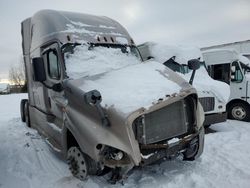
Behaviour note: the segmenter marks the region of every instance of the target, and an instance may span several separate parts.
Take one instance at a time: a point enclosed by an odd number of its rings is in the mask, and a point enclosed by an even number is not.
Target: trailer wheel
[[[74,147],[70,147],[67,153],[67,161],[70,170],[73,175],[74,176],[82,181],[87,179],[88,175],[96,175],[97,173],[97,165],[94,160],[93,160],[88,156],[81,151],[79,147],[72,146]]]
[[[29,101],[26,99],[22,99],[20,103],[20,113],[22,122],[25,122],[26,118],[25,120],[25,104]]]
[[[238,102],[239,103],[234,103],[229,106],[228,111],[228,115],[229,119],[233,119],[242,121],[246,121],[249,122],[250,120],[250,107],[246,104]]]

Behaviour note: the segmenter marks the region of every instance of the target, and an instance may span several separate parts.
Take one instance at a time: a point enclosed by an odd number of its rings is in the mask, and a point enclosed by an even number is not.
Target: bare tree
[[[25,80],[25,72],[23,60],[21,57],[18,65],[12,65],[9,70],[9,79],[11,82],[12,83],[16,85],[21,87],[24,84]]]

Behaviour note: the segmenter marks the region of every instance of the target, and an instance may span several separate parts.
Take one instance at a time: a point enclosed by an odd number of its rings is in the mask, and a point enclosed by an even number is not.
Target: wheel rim
[[[246,116],[246,112],[244,108],[240,106],[237,106],[233,108],[232,111],[232,117],[233,115],[234,119],[238,119],[241,120],[245,118]]]
[[[69,165],[69,168],[71,172],[73,175],[81,180],[85,180],[86,179],[88,174],[87,175],[87,170],[86,161],[83,154],[79,149],[80,148],[75,147],[71,147],[68,151],[67,156],[67,161]]]

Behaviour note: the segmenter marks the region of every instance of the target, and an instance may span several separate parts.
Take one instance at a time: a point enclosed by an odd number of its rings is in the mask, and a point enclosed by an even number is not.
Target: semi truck
[[[83,181],[90,175],[96,175],[104,173],[108,168],[111,172],[110,182],[113,183],[125,177],[134,166],[142,166],[150,164],[164,158],[170,158],[180,155],[185,160],[195,160],[202,154],[204,145],[204,129],[202,125],[204,120],[204,114],[195,89],[177,74],[166,67],[154,61],[143,63],[139,52],[133,40],[125,28],[114,20],[104,16],[96,16],[87,14],[50,10],[41,10],[21,23],[22,43],[23,54],[28,85],[28,99],[21,100],[21,118],[28,126],[37,130],[46,140],[49,146],[66,160],[73,175]],[[190,68],[196,70],[198,66],[196,61],[189,61]],[[148,75],[154,76],[150,79]]]
[[[227,106],[228,118],[245,121],[250,121],[250,98],[249,94],[250,90],[249,84],[250,78],[250,60],[232,49],[210,49],[212,50],[203,51],[202,53],[210,75],[214,79],[222,81],[230,85],[230,97]]]
[[[200,69],[196,71],[196,74],[193,80],[193,84],[196,89],[198,94],[199,100],[203,108],[205,115],[204,127],[207,128],[212,124],[223,122],[227,120],[226,106],[230,91],[229,85],[223,82],[219,81],[213,79],[209,76],[204,63],[200,49],[194,47],[188,46],[180,46],[168,45],[152,42],[146,42],[137,46],[142,56],[142,59],[145,61],[152,58],[157,61],[163,64],[174,71],[180,74],[186,81],[190,80],[191,75],[191,71],[188,67],[188,60],[193,59],[197,59],[200,61],[201,67]]]

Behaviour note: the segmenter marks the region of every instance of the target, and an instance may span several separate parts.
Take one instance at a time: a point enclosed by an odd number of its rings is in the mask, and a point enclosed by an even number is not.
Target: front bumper
[[[206,114],[205,115],[205,119],[204,123],[205,127],[207,125],[223,122],[226,121],[227,117],[227,112],[224,112],[222,113]]]
[[[161,144],[153,144],[149,145],[141,146],[141,151],[143,148],[145,152],[145,149],[151,150],[152,153],[147,155],[143,154],[142,155],[142,160],[140,164],[142,166],[144,166],[155,162],[163,158],[170,158],[177,155],[181,152],[185,151],[189,144],[193,139],[198,139],[199,148],[198,148],[197,152],[194,157],[194,159],[196,159],[202,154],[204,146],[204,127],[202,126],[198,132],[197,130],[197,132],[184,137],[179,140],[179,141],[172,144],[165,144],[167,143]]]

